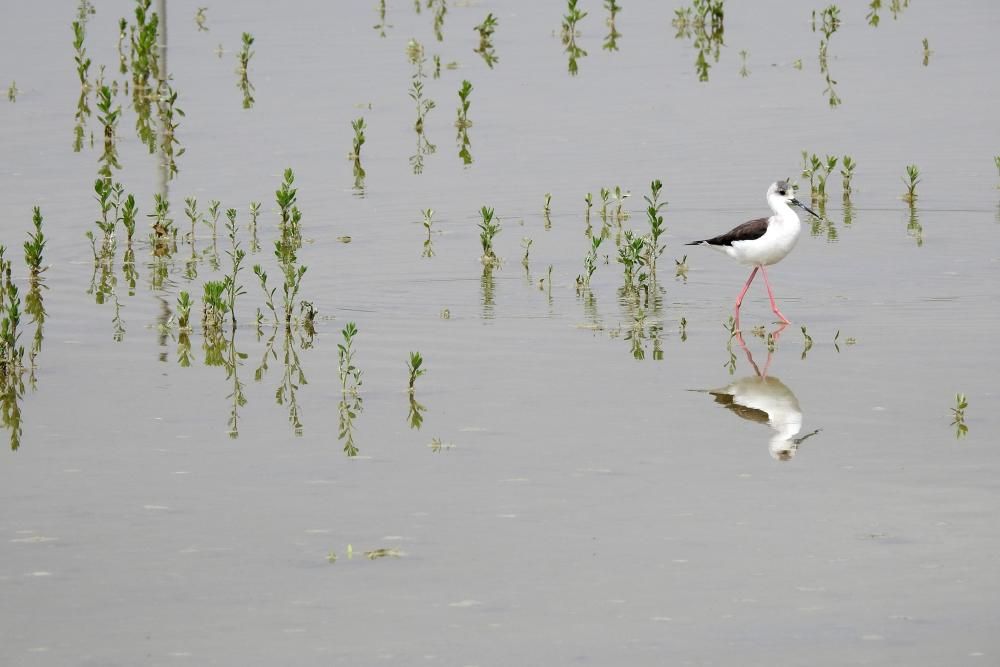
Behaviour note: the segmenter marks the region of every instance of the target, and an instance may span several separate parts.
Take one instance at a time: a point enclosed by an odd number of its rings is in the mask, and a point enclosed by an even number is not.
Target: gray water
[[[13,3],[0,26],[0,86],[17,80],[17,102],[0,101],[0,228],[24,295],[28,284],[20,249],[36,204],[45,216],[44,330],[32,383],[25,372],[20,447],[0,457],[0,663],[7,665],[617,664],[794,665],[998,663],[999,534],[996,525],[1000,472],[995,341],[1000,301],[1000,178],[996,166],[1000,7],[993,2],[917,3],[871,28],[864,3],[844,7],[827,51],[841,106],[829,107],[807,4],[731,3],[725,7],[725,44],[705,83],[697,80],[694,48],[669,25],[679,3],[621,2],[619,52],[602,51],[606,12],[595,0],[581,2],[579,75],[570,76],[559,30],[565,7],[555,3],[450,3],[438,43],[429,9],[389,0],[383,38],[374,2],[230,3],[208,6],[208,32],[196,30],[196,3],[169,2],[169,69],[181,109],[179,175],[168,184],[172,215],[183,233],[185,196],[238,208],[244,249],[249,201],[262,201],[261,250],[247,259],[279,275],[272,250],[278,219],[274,196],[286,167],[294,168],[304,235],[302,294],[319,309],[315,336],[253,324],[264,299],[252,273],[245,269],[234,342],[246,403],[230,438],[233,378],[205,361],[201,328],[194,324],[190,367],[180,365],[174,314],[179,290],[199,299],[204,281],[222,276],[202,260],[195,279],[184,276],[191,245],[180,241],[164,284],[153,288],[147,215],[161,186],[158,162],[138,141],[128,102],[119,127],[120,181],[139,203],[138,281],[131,290],[121,271],[122,237],[114,270],[121,323],[116,335],[114,302],[95,303],[91,247],[101,126],[91,118],[97,146],[71,151],[78,88],[71,45],[75,3]],[[830,177],[828,220],[769,273],[782,311],[793,320],[771,354],[754,327],[776,330],[763,286],[755,283],[742,309],[746,354],[724,327],[747,270],[708,249],[681,245],[767,213],[764,190],[789,175],[802,185],[802,151],[855,158],[851,222],[845,225],[839,174]],[[618,293],[623,281],[612,236],[603,246],[589,296],[575,288],[586,251],[584,195],[618,185],[632,192],[624,227],[646,232],[643,198],[652,179],[663,179],[667,233],[654,296],[641,312]],[[771,456],[772,430],[751,411],[727,409],[709,393],[742,380],[800,408],[802,440],[788,461]],[[412,38],[456,68],[425,79],[427,139],[437,146],[417,175],[409,163],[417,142],[406,43]],[[357,322],[356,361],[364,374],[351,457],[338,437],[338,341],[346,322]],[[88,54],[115,77],[118,16],[131,16],[131,2],[99,2],[85,29]],[[494,206],[503,226],[495,244],[503,264],[485,279],[476,224],[481,206]],[[254,106],[244,110],[234,71],[241,32],[254,34]],[[471,80],[471,166],[459,159],[454,123],[461,80]],[[426,361],[414,398],[427,409],[420,429],[409,427],[406,358],[417,349]],[[367,119],[364,192],[353,189],[350,120]],[[473,52],[487,11],[498,16],[494,70]],[[914,227],[901,180],[909,163],[921,168]],[[289,421],[289,394],[274,400],[286,369],[294,386],[300,434]],[[434,208],[433,258],[422,257],[424,208]],[[951,424],[956,392],[968,396],[965,437]],[[302,376],[284,364],[286,346],[297,353]],[[254,380],[273,333],[276,354]],[[25,316],[21,342],[30,345],[36,326]],[[533,239],[527,269],[521,264],[523,236]],[[542,212],[544,194],[552,193],[549,229]],[[196,252],[212,244],[202,224]],[[687,279],[673,275],[687,254]],[[922,65],[923,37],[934,53]],[[805,356],[802,325],[814,341]]]

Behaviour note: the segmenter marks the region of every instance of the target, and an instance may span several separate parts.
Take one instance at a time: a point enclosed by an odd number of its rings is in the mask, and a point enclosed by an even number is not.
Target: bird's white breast
[[[729,255],[742,263],[755,266],[763,265],[768,266],[776,263],[785,257],[794,247],[798,239],[801,229],[801,223],[796,213],[786,206],[785,211],[770,217],[766,233],[758,239],[750,240],[734,241],[726,250]]]

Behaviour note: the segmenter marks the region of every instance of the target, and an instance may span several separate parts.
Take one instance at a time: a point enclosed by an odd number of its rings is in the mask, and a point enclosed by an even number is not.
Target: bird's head
[[[783,180],[772,183],[767,192],[767,198],[769,202],[775,199],[789,205],[797,206],[819,219],[818,215],[795,198],[795,185],[786,180]]]

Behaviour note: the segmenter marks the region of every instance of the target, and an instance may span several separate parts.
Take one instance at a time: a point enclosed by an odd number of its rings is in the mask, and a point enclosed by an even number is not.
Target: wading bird
[[[691,245],[706,245],[721,251],[743,264],[753,266],[752,272],[735,302],[735,320],[739,321],[740,307],[743,299],[758,271],[762,273],[770,300],[772,310],[784,324],[790,323],[777,307],[765,267],[779,262],[794,248],[801,230],[801,221],[790,205],[798,206],[819,219],[819,216],[794,197],[794,186],[785,181],[777,181],[769,187],[766,194],[767,201],[774,214],[768,218],[759,218],[746,222],[719,236],[686,244]]]

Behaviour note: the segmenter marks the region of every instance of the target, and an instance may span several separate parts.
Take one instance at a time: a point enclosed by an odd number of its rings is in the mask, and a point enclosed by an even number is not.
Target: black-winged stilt
[[[794,186],[785,181],[777,181],[769,187],[766,194],[767,201],[774,214],[768,218],[758,218],[741,224],[724,234],[704,240],[693,242],[686,245],[706,245],[724,252],[741,263],[754,267],[735,303],[735,319],[739,321],[739,312],[742,301],[759,269],[764,279],[773,312],[784,323],[790,323],[777,307],[765,268],[780,261],[794,248],[801,230],[801,221],[790,205],[796,205],[818,218],[817,214],[797,200],[794,195]]]

